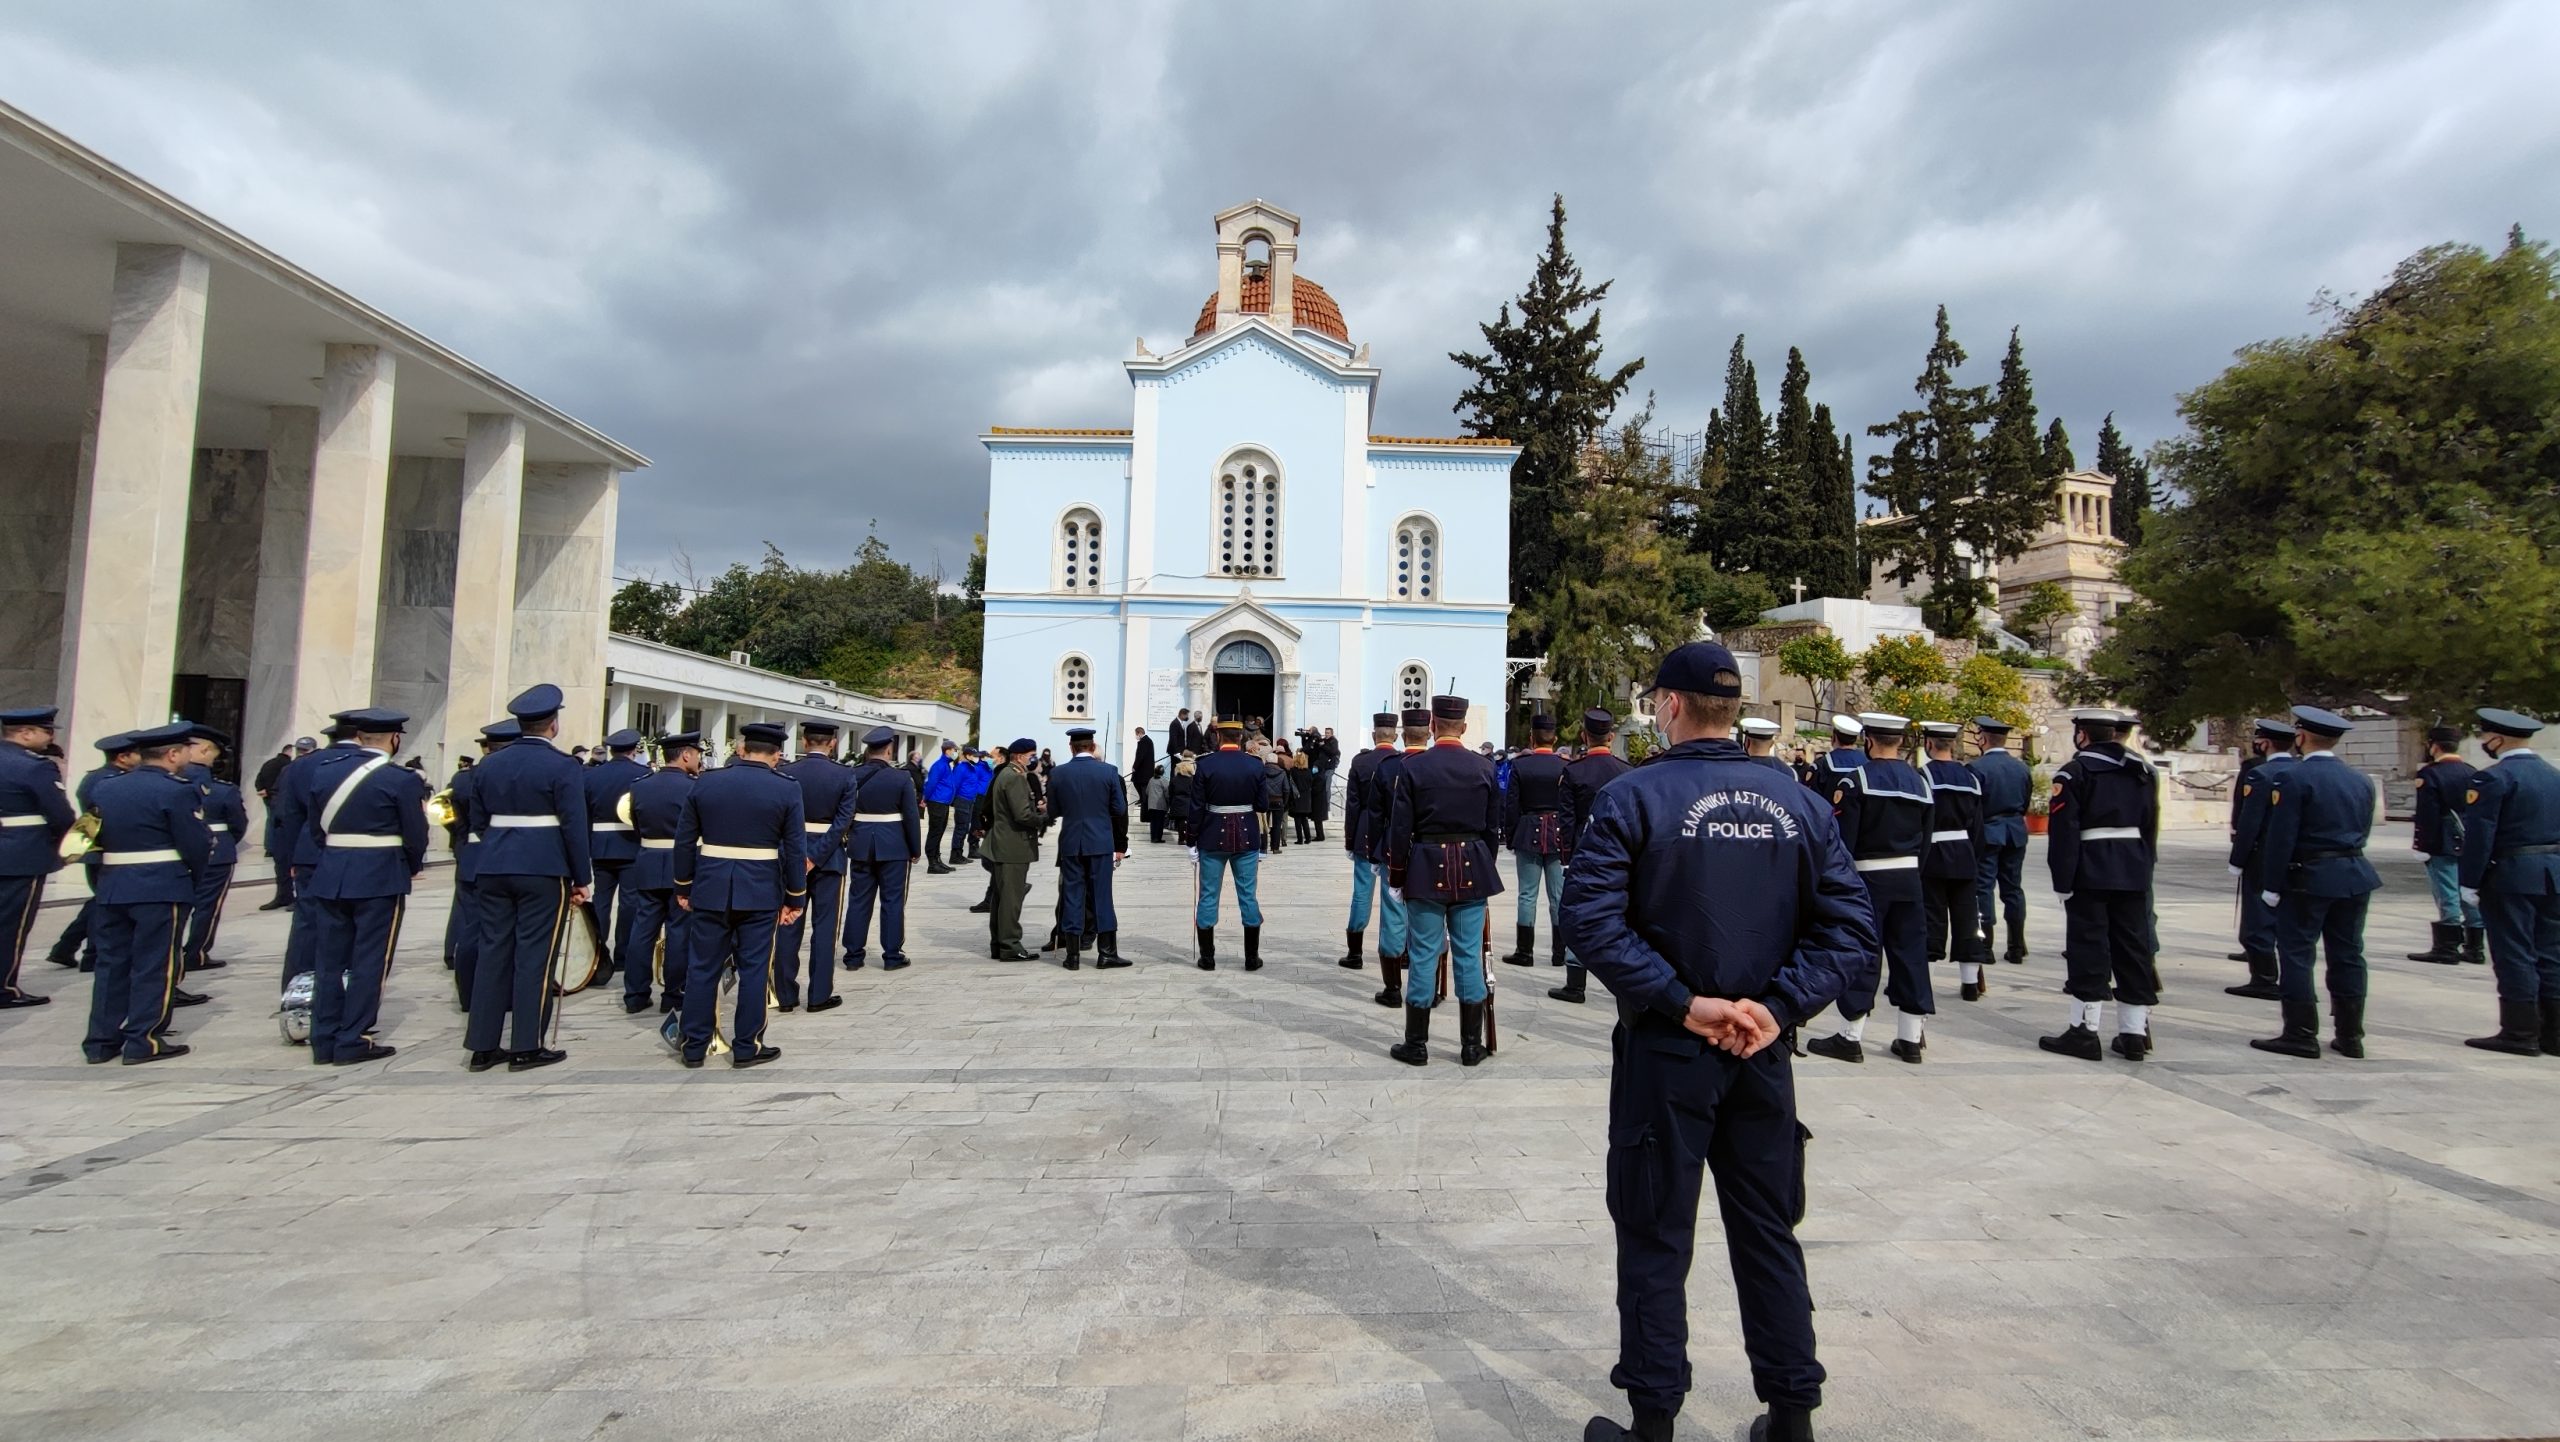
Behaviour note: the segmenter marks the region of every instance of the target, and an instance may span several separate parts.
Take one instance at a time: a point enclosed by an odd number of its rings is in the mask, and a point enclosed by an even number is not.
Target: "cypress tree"
[[[2079,469],[2067,431],[2061,418],[2056,417],[2047,428],[2043,442],[2043,459],[2046,470],[2051,474],[2058,475]]]
[[[1925,577],[1931,586],[1921,602],[1926,623],[1941,636],[1968,637],[1975,634],[1979,610],[1990,602],[1989,584],[1973,575],[1974,558],[2021,549],[2033,526],[2016,527],[2006,507],[1986,504],[1991,457],[1982,431],[1995,414],[1989,387],[1956,385],[1955,372],[1967,360],[1942,305],[1937,311],[1935,337],[1913,388],[1921,403],[1869,428],[1869,434],[1892,442],[1887,452],[1870,459],[1868,488],[1888,506],[1893,523],[1864,528],[1864,540],[1900,584]]]
[[[2110,411],[2101,426],[2096,463],[2097,469],[2115,481],[2111,512],[2111,534],[2129,544],[2138,539],[2141,516],[2152,508],[2156,499],[2150,485],[2148,463],[2130,448],[2116,427]]]
[[[1806,461],[1808,515],[1807,544],[1801,577],[1808,597],[1859,597],[1867,592],[1864,564],[1859,554],[1854,439],[1839,432],[1828,404],[1815,404],[1811,419],[1812,443]],[[1784,598],[1793,599],[1792,577],[1782,578]]]

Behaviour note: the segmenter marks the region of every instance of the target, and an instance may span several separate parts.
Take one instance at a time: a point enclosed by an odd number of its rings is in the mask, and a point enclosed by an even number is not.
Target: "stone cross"
[[[1799,576],[1791,583],[1795,601],[1800,604],[1803,599],[1806,587]]]

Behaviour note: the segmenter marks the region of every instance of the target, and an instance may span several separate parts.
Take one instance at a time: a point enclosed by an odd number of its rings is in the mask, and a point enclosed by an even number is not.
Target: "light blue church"
[[[1454,691],[1477,703],[1469,740],[1500,739],[1508,608],[1509,474],[1519,449],[1501,441],[1377,436],[1371,426],[1381,375],[1325,290],[1296,272],[1299,218],[1257,200],[1216,216],[1218,285],[1180,349],[1127,360],[1133,408],[1127,429],[992,428],[982,439],[991,457],[980,735],[994,744],[1021,734],[1051,739],[1073,724],[1099,728],[1107,755],[1124,760],[1139,724],[1160,740],[1178,709],[1263,717],[1274,735],[1331,726],[1350,752],[1364,744],[1370,712]]]

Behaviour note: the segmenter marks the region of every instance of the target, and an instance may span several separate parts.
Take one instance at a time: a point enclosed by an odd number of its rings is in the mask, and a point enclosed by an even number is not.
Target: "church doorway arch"
[[[1279,724],[1275,712],[1278,666],[1272,652],[1257,640],[1237,636],[1221,645],[1212,659],[1212,691],[1214,714],[1218,717],[1236,716],[1244,718],[1249,726],[1258,717],[1267,734]]]

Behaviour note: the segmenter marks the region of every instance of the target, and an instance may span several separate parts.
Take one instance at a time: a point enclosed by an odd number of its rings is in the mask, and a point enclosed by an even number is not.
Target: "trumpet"
[[[58,850],[59,859],[66,862],[79,860],[94,848],[102,823],[100,816],[93,810],[81,814],[62,838]]]
[[[425,814],[431,823],[440,827],[450,826],[458,819],[452,796],[452,788],[448,786],[432,794],[425,803]]]

